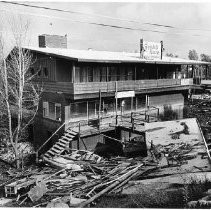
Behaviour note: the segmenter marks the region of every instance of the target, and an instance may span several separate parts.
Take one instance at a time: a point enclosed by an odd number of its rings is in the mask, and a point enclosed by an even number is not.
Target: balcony
[[[98,93],[100,89],[102,91],[100,92],[105,92],[107,93],[116,91],[116,82],[117,84],[117,91],[126,91],[133,90],[139,92],[137,91],[142,91],[152,89],[165,88],[178,87],[182,87],[186,86],[193,85],[193,79],[159,79],[157,80],[132,80],[120,81],[114,82],[116,81],[104,82],[100,82],[80,83],[74,83],[73,85],[74,93],[75,95],[84,94],[89,94]]]
[[[137,92],[151,91],[155,91],[156,92],[162,90],[169,90],[173,88],[177,89],[182,88],[182,89],[189,88],[189,86],[193,85],[194,83],[192,78],[189,79],[169,79],[147,80],[130,80],[120,81],[114,82],[116,81],[102,82],[86,82],[82,83],[60,82],[47,82],[43,83],[43,86],[45,91],[57,92],[62,92],[68,94],[74,95],[75,96],[79,95],[78,96],[86,94],[98,94],[100,89],[102,93],[114,93],[116,90],[116,82],[117,84],[117,91],[126,91],[133,90]]]

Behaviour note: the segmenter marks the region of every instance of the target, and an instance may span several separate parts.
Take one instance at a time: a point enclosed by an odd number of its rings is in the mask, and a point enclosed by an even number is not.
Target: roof
[[[89,62],[110,63],[150,63],[155,64],[153,63],[162,64],[204,64],[211,65],[211,63],[207,62],[177,58],[168,57],[164,56],[162,60],[160,59],[148,60],[140,58],[140,53],[117,52],[104,51],[86,50],[81,50],[57,48],[50,48],[28,47],[24,47],[24,48],[32,51],[54,56],[57,57],[61,57],[66,59],[75,60],[81,62]]]

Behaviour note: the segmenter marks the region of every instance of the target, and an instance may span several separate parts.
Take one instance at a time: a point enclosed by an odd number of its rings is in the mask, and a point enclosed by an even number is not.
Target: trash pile
[[[112,158],[108,161],[99,156],[88,151],[82,151],[74,151],[69,155],[61,155],[54,158],[50,164],[54,161],[56,162],[53,168],[46,166],[43,168],[36,168],[17,173],[10,171],[6,172],[12,177],[10,181],[3,184],[5,191],[5,197],[10,198],[16,198],[16,202],[20,206],[27,204],[27,206],[42,207],[78,207],[93,206],[98,198],[106,193],[119,193],[130,180],[135,179],[145,173],[150,169],[159,167],[157,164],[151,163],[144,158],[140,160],[132,158],[120,157],[116,157]],[[64,164],[58,164],[59,162]]]
[[[211,120],[211,102],[209,101],[203,101],[198,103],[190,105],[188,109],[186,114],[188,118],[197,118],[199,121],[202,128],[207,126],[210,127],[211,127],[209,124]]]

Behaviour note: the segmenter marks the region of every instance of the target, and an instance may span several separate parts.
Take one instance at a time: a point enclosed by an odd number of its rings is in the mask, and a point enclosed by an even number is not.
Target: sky
[[[68,44],[68,48],[77,49],[85,49],[92,48],[93,50],[114,51],[139,52],[140,47],[139,45],[141,37],[147,41],[158,42],[163,41],[165,50],[163,54],[170,53],[175,54],[182,58],[187,58],[189,50],[195,49],[199,55],[203,53],[211,55],[211,3],[206,1],[202,2],[196,1],[181,1],[171,3],[167,1],[139,2],[109,2],[105,1],[95,2],[52,1],[24,1],[26,2],[16,1],[18,3],[65,10],[71,12],[61,12],[16,5],[0,2],[0,30],[5,41],[5,45],[8,49],[14,44],[13,41],[14,28],[20,25],[20,21],[23,25],[27,21],[29,24],[26,41],[27,45],[38,46],[38,35],[43,34],[52,34],[63,35],[67,34]],[[95,25],[89,23],[105,24],[124,28],[120,28]],[[172,27],[166,27],[146,24],[147,23],[158,24]],[[16,30],[22,31],[20,28]]]

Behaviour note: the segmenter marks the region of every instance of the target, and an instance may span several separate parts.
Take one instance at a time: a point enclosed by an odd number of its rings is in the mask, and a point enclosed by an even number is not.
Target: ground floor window
[[[52,102],[43,102],[43,117],[48,118],[54,120],[61,121],[61,104]]]

